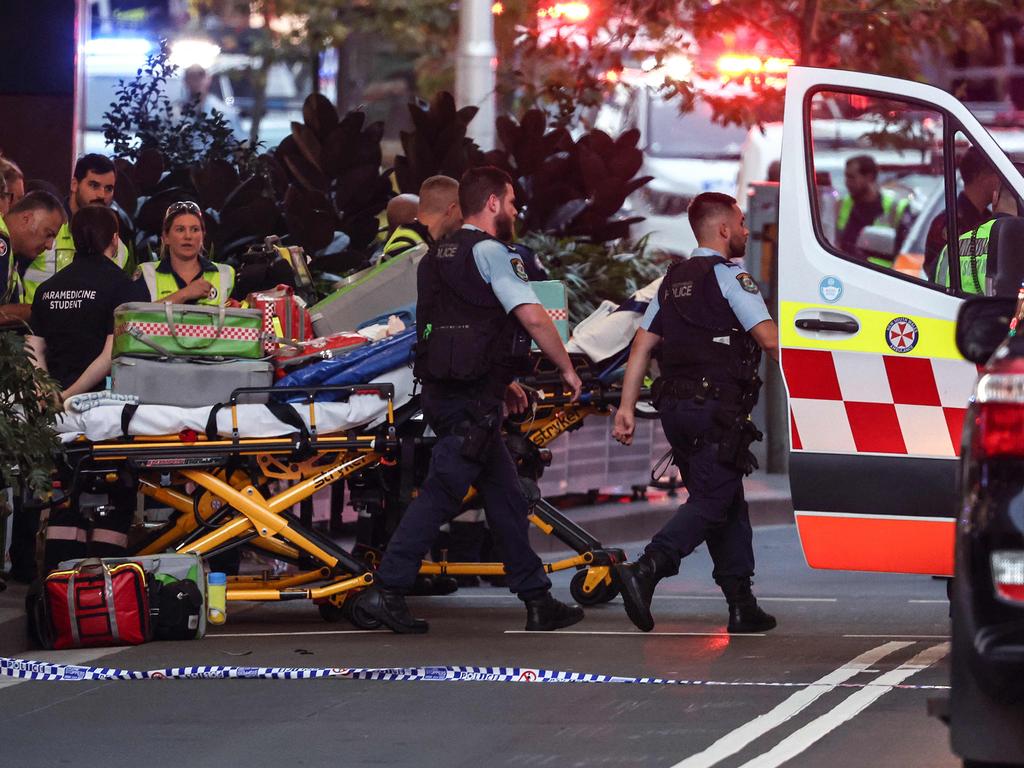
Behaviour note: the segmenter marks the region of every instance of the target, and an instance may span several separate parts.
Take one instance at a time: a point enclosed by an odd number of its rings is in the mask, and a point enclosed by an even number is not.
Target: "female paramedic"
[[[230,303],[235,281],[235,273],[232,267],[210,261],[203,253],[205,226],[201,209],[197,203],[190,201],[181,201],[168,206],[162,226],[162,252],[160,261],[140,264],[135,277],[144,281],[152,301],[181,304],[225,305]]]
[[[76,253],[70,265],[42,283],[35,293],[30,316],[31,331],[26,340],[36,365],[50,372],[60,385],[62,399],[84,392],[100,389],[110,369],[114,326],[114,310],[119,304],[138,299],[138,285],[132,282],[112,260],[119,244],[117,215],[103,204],[82,207],[72,218],[70,229]],[[52,508],[47,528],[44,561],[47,571],[54,569],[61,561],[89,556],[106,557],[124,555],[136,500],[135,486],[130,477],[120,476],[100,490],[108,492],[111,504],[95,508],[93,520],[87,520],[76,498]],[[69,482],[69,473],[65,472],[62,481]]]

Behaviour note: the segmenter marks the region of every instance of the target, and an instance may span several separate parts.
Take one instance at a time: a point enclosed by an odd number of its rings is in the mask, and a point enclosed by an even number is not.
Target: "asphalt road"
[[[429,635],[410,637],[352,631],[347,624],[325,624],[310,604],[293,603],[230,608],[229,622],[201,641],[62,653],[21,652],[20,657],[135,669],[201,664],[300,667],[399,667],[433,665],[511,666],[690,681],[679,685],[449,681],[293,680],[206,680],[39,682],[0,678],[0,765],[25,767],[62,765],[147,766],[550,766],[683,767],[790,766],[938,768],[960,764],[950,753],[944,726],[926,715],[926,701],[948,683],[948,622],[944,583],[926,578],[810,571],[804,564],[792,525],[758,527],[755,536],[759,568],[756,590],[780,627],[762,636],[725,635],[725,605],[710,578],[710,563],[703,549],[684,562],[682,574],[659,587],[655,600],[656,629],[648,635],[632,629],[618,601],[588,610],[586,622],[555,634],[526,634],[522,606],[505,591],[493,588],[467,589],[449,597],[412,599],[413,611],[432,621]],[[0,656],[22,651],[19,620],[0,623]],[[567,596],[567,577],[557,578],[557,592]]]

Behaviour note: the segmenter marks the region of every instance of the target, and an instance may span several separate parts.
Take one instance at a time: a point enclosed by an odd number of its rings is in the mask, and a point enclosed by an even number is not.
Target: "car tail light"
[[[991,560],[992,574],[995,591],[998,598],[1011,602],[1024,602],[1024,550],[1020,551],[996,551],[991,554]]]
[[[972,449],[974,457],[981,459],[1005,457],[1024,457],[1024,376],[1013,374],[985,374],[979,381],[975,399],[977,407]]]

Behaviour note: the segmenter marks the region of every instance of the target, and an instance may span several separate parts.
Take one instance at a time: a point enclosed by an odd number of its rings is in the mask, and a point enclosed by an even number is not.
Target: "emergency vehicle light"
[[[762,58],[754,54],[746,54],[728,53],[719,57],[716,64],[718,72],[724,77],[735,78],[753,74],[783,75],[795,64],[794,60],[789,58],[775,57]]]
[[[586,2],[577,1],[573,2],[555,3],[545,7],[538,8],[536,16],[540,19],[546,19],[566,23],[580,23],[585,21],[590,17],[591,11],[590,5]]]
[[[1013,602],[1024,602],[1024,551],[996,551],[991,554],[992,576],[997,597],[1003,600]]]

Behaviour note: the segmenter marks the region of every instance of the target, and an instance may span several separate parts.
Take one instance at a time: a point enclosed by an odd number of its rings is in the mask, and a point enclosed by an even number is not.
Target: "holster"
[[[460,454],[463,458],[476,463],[483,463],[492,441],[497,433],[499,418],[498,412],[492,411],[474,413],[471,417],[459,423],[452,433],[463,438]]]

